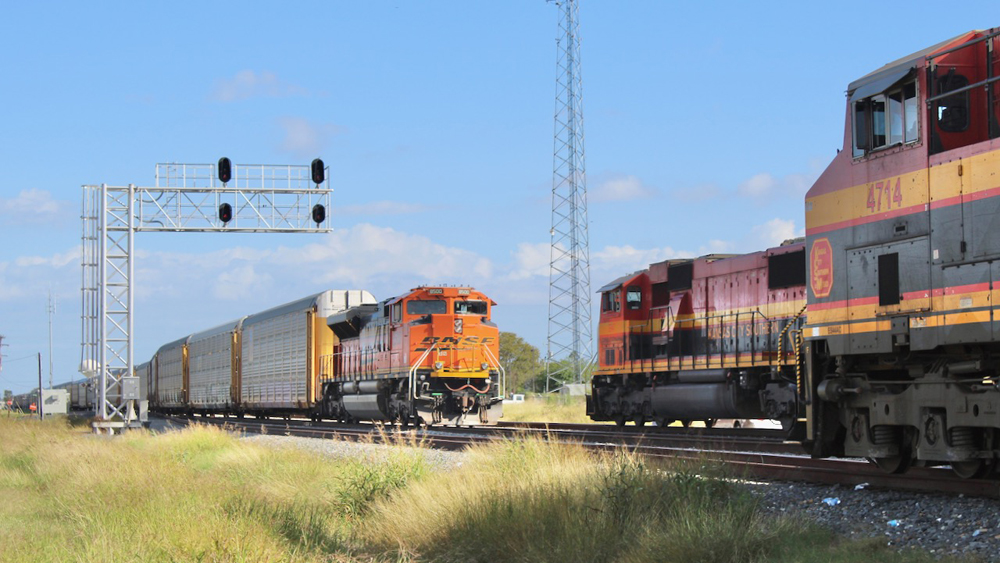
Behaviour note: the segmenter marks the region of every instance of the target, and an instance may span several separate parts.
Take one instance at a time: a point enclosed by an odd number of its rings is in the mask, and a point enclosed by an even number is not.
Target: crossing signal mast
[[[323,233],[331,231],[325,221],[332,193],[328,181],[328,169],[319,158],[308,165],[235,165],[225,156],[216,164],[156,164],[156,181],[154,187],[93,185],[83,185],[82,214],[82,346],[80,371],[97,382],[97,402],[95,431],[113,431],[138,424],[141,391],[134,373],[135,359],[133,353],[134,237],[137,232],[243,232],[266,233]]]
[[[557,85],[554,127],[554,166],[553,181],[548,336],[546,360],[546,391],[550,391],[550,382],[582,382],[592,361],[592,336],[587,205],[578,0],[547,0],[554,2],[560,12],[560,36],[557,40]]]

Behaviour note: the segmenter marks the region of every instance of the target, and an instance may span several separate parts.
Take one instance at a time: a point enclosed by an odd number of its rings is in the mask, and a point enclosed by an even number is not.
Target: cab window
[[[406,303],[406,314],[411,315],[443,314],[447,312],[447,302],[443,300],[434,299],[436,300],[411,300]]]
[[[615,289],[615,290],[604,293],[602,299],[602,312],[615,312],[620,310],[620,289]]]
[[[886,92],[856,101],[853,107],[853,157],[858,158],[872,152],[918,141],[918,112],[916,81],[910,81]]]
[[[626,297],[626,303],[629,310],[637,310],[641,308],[642,294],[640,287],[631,286],[627,288]]]
[[[456,300],[454,304],[454,314],[476,315],[485,316],[488,310],[486,302],[482,301],[464,300]]]

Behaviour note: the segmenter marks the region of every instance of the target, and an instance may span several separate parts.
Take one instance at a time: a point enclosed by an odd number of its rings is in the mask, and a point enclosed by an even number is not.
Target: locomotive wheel
[[[613,418],[613,419],[617,427],[624,427],[626,423],[627,419],[626,419],[625,415],[621,414],[617,415]]]
[[[905,473],[910,466],[912,459],[908,451],[900,455],[878,458],[867,458],[886,473],[895,474],[900,474]]]
[[[684,428],[689,428],[692,421],[684,419],[686,420],[681,420],[681,423]]]
[[[673,420],[663,417],[659,418],[658,417],[655,421],[658,427],[663,428],[668,427],[672,422],[673,424]]]
[[[960,462],[951,462],[952,471],[959,477],[963,479],[971,479],[985,476],[992,468],[992,464],[988,464],[984,459],[974,459]]]
[[[704,422],[705,427],[708,428],[713,428],[716,423],[716,419],[706,419]]]
[[[636,414],[633,420],[636,427],[642,427],[644,426],[646,422],[646,418],[642,415],[640,414]]]

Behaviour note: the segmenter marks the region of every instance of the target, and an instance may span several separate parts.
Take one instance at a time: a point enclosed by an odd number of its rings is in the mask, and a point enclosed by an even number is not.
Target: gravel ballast
[[[901,549],[920,548],[937,555],[975,555],[991,562],[1000,562],[1000,502],[990,499],[915,493],[852,487],[780,482],[756,482],[748,485],[761,500],[761,506],[767,514],[807,518],[843,536],[854,538],[881,537],[890,546]]]

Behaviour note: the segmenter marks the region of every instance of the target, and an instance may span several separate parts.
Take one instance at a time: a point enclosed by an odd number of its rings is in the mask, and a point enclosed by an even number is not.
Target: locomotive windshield
[[[407,302],[406,311],[408,315],[442,314],[447,313],[447,302],[443,300],[412,300]]]
[[[454,307],[454,314],[480,315],[487,315],[487,304],[483,301],[457,300],[456,299]]]

